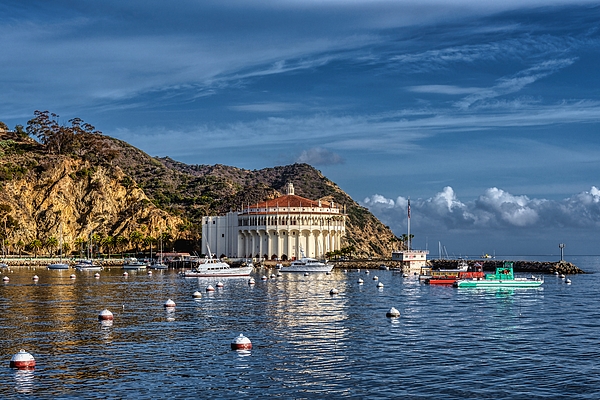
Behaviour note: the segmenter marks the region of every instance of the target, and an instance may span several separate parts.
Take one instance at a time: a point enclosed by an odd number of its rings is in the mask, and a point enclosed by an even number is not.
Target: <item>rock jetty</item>
[[[551,262],[545,261],[512,261],[514,270],[516,272],[542,273],[547,274],[553,274],[557,272],[560,274],[583,274],[587,273],[568,261]],[[477,262],[483,265],[484,271],[494,271],[497,267],[501,267],[505,260],[468,260],[467,263],[471,266]],[[430,260],[429,263],[433,268],[446,269],[452,269],[457,267],[457,260]]]

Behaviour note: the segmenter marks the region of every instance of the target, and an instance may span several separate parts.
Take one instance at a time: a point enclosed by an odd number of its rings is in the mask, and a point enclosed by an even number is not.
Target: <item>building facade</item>
[[[293,185],[289,182],[286,196],[247,206],[242,211],[230,212],[223,216],[215,216],[203,217],[202,230],[202,250],[205,255],[210,251],[217,256],[225,255],[230,258],[256,258],[288,260],[302,257],[302,252],[306,257],[323,258],[326,253],[341,249],[343,238],[345,234],[345,214],[335,202],[315,201],[295,195]]]

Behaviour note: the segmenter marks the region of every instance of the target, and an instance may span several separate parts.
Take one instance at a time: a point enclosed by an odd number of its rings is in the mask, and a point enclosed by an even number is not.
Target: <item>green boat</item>
[[[484,278],[463,279],[456,281],[453,285],[454,287],[463,288],[497,288],[501,287],[512,288],[532,288],[539,287],[544,282],[542,278],[535,277],[527,278],[514,276],[513,267],[513,262],[505,261],[502,267],[497,267],[495,274],[486,274]]]

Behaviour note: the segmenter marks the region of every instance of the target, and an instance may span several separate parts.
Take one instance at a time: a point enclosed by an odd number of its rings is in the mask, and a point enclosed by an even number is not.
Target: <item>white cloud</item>
[[[306,163],[314,166],[325,165],[341,164],[345,161],[337,154],[326,149],[318,147],[317,147],[302,151],[296,160],[296,162],[301,163]]]

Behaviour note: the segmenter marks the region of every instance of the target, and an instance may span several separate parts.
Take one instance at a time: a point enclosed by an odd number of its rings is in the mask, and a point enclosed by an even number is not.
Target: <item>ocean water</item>
[[[395,271],[336,270],[331,274],[288,274],[262,282],[261,277],[275,271],[256,270],[256,285],[249,286],[246,278],[221,279],[225,286],[211,294],[204,291],[209,284],[216,287],[217,279],[180,278],[175,271],[131,272],[126,279],[119,268],[101,272],[99,280],[90,273],[21,268],[5,274],[11,281],[0,285],[0,391],[2,398],[171,399],[202,398],[237,399],[271,397],[289,398],[450,399],[600,399],[600,309],[598,305],[600,282],[600,257],[566,257],[570,261],[591,274],[571,276],[572,284],[568,285],[559,277],[547,275],[540,289],[488,290],[431,286],[419,283],[417,277],[404,278]],[[32,372],[9,369],[10,358],[22,348],[34,356],[38,365]],[[231,351],[231,341],[242,333],[252,341],[252,351]],[[98,323],[98,315],[105,307],[115,315],[111,327]],[[391,306],[402,312],[397,320],[385,317]],[[163,306],[167,299],[176,301],[175,311],[167,311]],[[202,299],[193,299],[193,291],[202,291]],[[338,288],[339,294],[329,295],[330,288]],[[31,280],[34,273],[40,278],[36,284]]]

